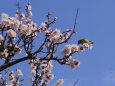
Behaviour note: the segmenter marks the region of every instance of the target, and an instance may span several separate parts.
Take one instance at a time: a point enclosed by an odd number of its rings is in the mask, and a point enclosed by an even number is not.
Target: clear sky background
[[[85,51],[85,52],[74,55],[73,58],[76,58],[80,60],[81,64],[78,68],[74,70],[74,71],[69,68],[71,67],[63,66],[59,65],[59,64],[54,62],[54,68],[52,72],[53,73],[55,74],[55,79],[50,82],[48,86],[52,86],[54,82],[60,78],[64,78],[64,84],[61,86],[72,86],[78,78],[79,80],[78,85],[76,86],[115,86],[115,36],[115,0],[30,0],[32,6],[33,18],[31,19],[37,23],[39,28],[40,23],[47,19],[46,18],[45,15],[49,12],[53,13],[52,17],[57,16],[58,18],[56,23],[53,27],[53,29],[58,28],[60,28],[62,32],[63,31],[69,28],[73,28],[75,17],[76,12],[76,8],[79,8],[79,13],[76,30],[78,32],[76,36],[75,34],[72,41],[69,41],[70,44],[75,44],[81,38],[87,38],[94,42],[94,46],[92,50]],[[0,0],[0,13],[4,12],[10,14],[8,15],[13,16],[17,8],[16,7],[17,0]],[[27,67],[27,62],[23,63],[21,63],[12,68],[12,69],[17,68],[21,68],[24,74],[23,78],[25,79],[24,84],[24,86],[31,86],[29,82],[25,81],[30,73],[29,71],[30,71],[29,67]],[[27,0],[20,0],[20,3],[22,7],[26,4]],[[62,49],[65,46],[61,46]]]

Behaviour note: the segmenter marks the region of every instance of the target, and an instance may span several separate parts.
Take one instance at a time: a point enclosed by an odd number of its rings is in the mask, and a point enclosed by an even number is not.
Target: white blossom
[[[18,77],[19,76],[23,76],[23,74],[21,70],[19,69],[17,69],[15,76]]]
[[[59,79],[54,85],[55,86],[61,86],[64,81],[63,79]]]
[[[2,18],[8,18],[8,14],[4,13],[1,14]]]
[[[0,42],[3,41],[3,37],[4,36],[0,35]]]
[[[32,82],[33,80],[32,76],[31,78],[30,76],[28,79],[29,82]]]
[[[23,12],[21,15],[23,19],[26,17],[26,16]]]
[[[8,78],[11,80],[14,80],[15,76],[14,78],[14,72],[13,71],[8,74]]]
[[[6,85],[7,86],[14,86],[12,82],[13,81],[9,81]]]
[[[54,76],[53,74],[48,74],[44,77],[46,77],[47,81],[48,82],[55,77]]]
[[[73,59],[71,59],[69,65],[70,63],[70,66],[72,70],[76,68],[75,67],[79,66],[80,64],[81,63],[77,60]]]
[[[31,5],[28,5],[28,10],[31,10]]]
[[[36,70],[32,69],[34,70],[31,70],[31,74],[35,76],[36,74]]]
[[[71,52],[74,53],[78,51],[79,50],[79,46],[75,44],[71,45]]]
[[[28,17],[31,17],[32,16],[32,12],[30,11],[28,15]]]
[[[40,25],[40,28],[45,28],[47,24],[46,25],[43,21]]]
[[[14,38],[16,37],[16,32],[13,30],[11,29],[7,31],[9,37]]]
[[[10,54],[8,54],[8,50],[6,49],[2,52],[0,52],[0,56],[3,58],[8,58],[6,57]]]
[[[71,51],[71,45],[66,45],[66,47],[61,51],[61,55],[62,54],[67,56],[70,55]]]

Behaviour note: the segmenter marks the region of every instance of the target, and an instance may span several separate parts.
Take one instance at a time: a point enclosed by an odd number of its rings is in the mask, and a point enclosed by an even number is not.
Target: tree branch
[[[28,57],[25,57],[21,58],[9,63],[1,65],[0,67],[0,71],[2,71],[7,68],[16,64],[26,60],[30,58]]]

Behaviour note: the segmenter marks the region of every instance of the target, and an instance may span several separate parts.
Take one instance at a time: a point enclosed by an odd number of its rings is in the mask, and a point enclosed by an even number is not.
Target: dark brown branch
[[[30,58],[28,57],[24,57],[19,59],[18,59],[14,61],[7,64],[4,64],[0,66],[0,71],[4,71],[3,70],[16,64],[26,60]]]

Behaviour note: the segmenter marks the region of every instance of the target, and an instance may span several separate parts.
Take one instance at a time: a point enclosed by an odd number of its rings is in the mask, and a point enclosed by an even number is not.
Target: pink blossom
[[[31,74],[35,76],[36,74],[36,70],[34,68],[32,71],[31,69]]]
[[[22,12],[21,16],[23,19],[27,16],[23,13]]]
[[[20,54],[22,50],[23,49],[19,48],[19,46],[15,45],[14,50],[15,48],[16,54]]]
[[[0,78],[2,78],[2,75],[0,73]]]
[[[48,74],[44,77],[46,77],[47,81],[48,82],[55,77],[54,76],[53,74]]]
[[[28,5],[28,10],[31,10],[31,5]]]
[[[78,51],[80,52],[81,50],[83,52],[85,50],[84,47],[80,46],[79,47]]]
[[[55,29],[51,34],[51,36],[57,35],[61,32],[60,31],[59,29]]]
[[[63,79],[59,79],[54,85],[55,86],[61,86],[64,80]]]
[[[66,46],[61,52],[61,54],[68,56],[71,52],[71,45],[66,45]]]
[[[3,36],[1,34],[0,36],[0,42],[4,41],[3,40]]]
[[[6,58],[8,58],[6,57],[10,54],[8,54],[8,50],[6,49],[2,52],[0,52],[0,56],[5,59]]]
[[[30,11],[28,15],[28,17],[31,17],[32,16],[32,12]]]
[[[23,76],[23,74],[21,70],[19,69],[17,69],[15,76],[18,77],[19,76]]]
[[[16,36],[16,32],[13,30],[11,29],[7,31],[9,37],[11,38],[15,38]]]
[[[8,74],[8,78],[11,80],[14,80],[14,72],[13,71]]]
[[[72,70],[76,68],[75,67],[79,66],[80,64],[81,63],[77,60],[73,59],[71,59],[69,65],[70,63],[70,66]]]
[[[79,50],[79,46],[75,44],[71,45],[71,52],[74,53],[78,51]]]
[[[30,76],[28,79],[29,82],[32,82],[33,80],[32,76],[31,78]]]
[[[46,25],[43,21],[40,25],[40,28],[46,28],[46,27],[47,23]]]
[[[47,68],[49,70],[51,70],[53,68],[52,61],[49,61]]]
[[[2,18],[8,18],[8,14],[4,13],[1,14]]]

